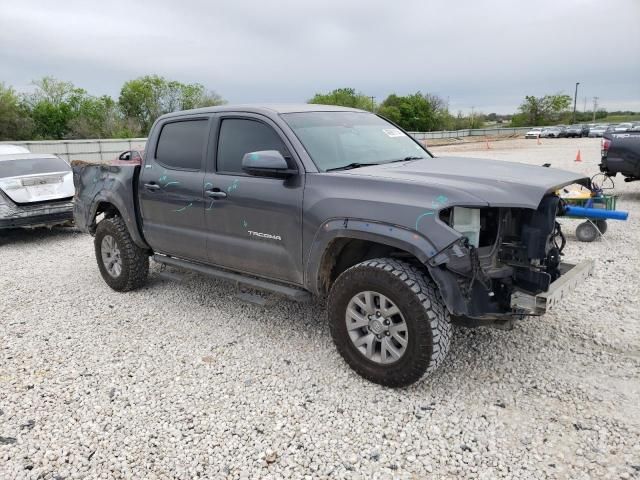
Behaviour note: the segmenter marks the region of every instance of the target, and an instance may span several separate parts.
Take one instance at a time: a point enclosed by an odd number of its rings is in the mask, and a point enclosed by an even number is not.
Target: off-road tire
[[[589,220],[579,224],[576,230],[576,236],[579,241],[584,242],[592,242],[596,240],[599,235],[597,230],[593,224]]]
[[[148,251],[138,246],[134,243],[122,218],[117,215],[100,221],[97,226],[94,241],[95,254],[100,272],[105,282],[113,289],[117,291],[130,291],[140,287],[147,281],[149,266],[149,256]],[[111,235],[117,243],[120,253],[122,268],[121,274],[115,277],[109,274],[103,262],[101,251],[102,240],[107,235]]]
[[[411,264],[391,258],[379,258],[362,262],[344,271],[337,279],[331,289],[328,300],[328,316],[331,334],[339,352],[352,369],[368,380],[389,387],[404,387],[416,382],[426,373],[430,373],[440,366],[449,351],[452,333],[452,326],[448,312],[435,283],[420,270]],[[349,336],[345,319],[347,307],[353,296],[364,291],[374,291],[383,294],[396,304],[402,313],[408,328],[408,345],[403,355],[395,363],[385,364],[377,363],[364,356],[355,346]]]

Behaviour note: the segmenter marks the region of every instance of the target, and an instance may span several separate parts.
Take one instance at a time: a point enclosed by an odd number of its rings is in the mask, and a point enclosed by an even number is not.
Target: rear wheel
[[[434,283],[419,270],[410,264],[393,259],[383,258],[363,262],[352,267],[341,274],[334,284],[329,295],[328,310],[331,333],[338,350],[345,360],[358,374],[376,383],[392,387],[401,387],[414,383],[426,373],[434,370],[441,365],[449,350],[452,328],[448,312]]]
[[[107,284],[113,289],[119,291],[127,291],[139,288],[146,282],[149,266],[149,257],[147,251],[139,247],[133,242],[125,224],[121,217],[116,216],[102,220],[97,226],[94,241],[95,253],[100,273]]]

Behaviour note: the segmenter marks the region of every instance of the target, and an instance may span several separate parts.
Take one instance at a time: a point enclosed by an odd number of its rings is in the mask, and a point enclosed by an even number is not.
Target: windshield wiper
[[[327,169],[326,168],[326,172],[342,170],[346,170],[358,168],[366,166],[380,165],[377,163],[361,163],[355,162],[344,166]]]
[[[393,163],[407,161],[416,160],[425,158],[426,157],[418,156],[408,156],[401,159],[396,159],[385,162],[383,163]]]

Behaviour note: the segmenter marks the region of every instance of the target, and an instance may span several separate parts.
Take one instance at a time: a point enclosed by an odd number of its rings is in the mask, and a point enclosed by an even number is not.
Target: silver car
[[[617,125],[616,125],[614,129],[615,132],[625,132],[634,127],[632,123],[621,123]]]
[[[588,137],[594,138],[595,137],[602,137],[603,135],[609,127],[608,125],[597,125],[591,128],[590,128],[589,132]]]
[[[0,154],[0,229],[7,228],[49,226],[68,223],[73,219],[73,206],[72,201],[74,193],[73,177],[70,165],[64,160],[54,155],[46,154],[22,153],[12,153],[8,154]]]
[[[541,131],[540,136],[542,138],[559,138],[565,136],[564,130],[563,127],[546,127]]]

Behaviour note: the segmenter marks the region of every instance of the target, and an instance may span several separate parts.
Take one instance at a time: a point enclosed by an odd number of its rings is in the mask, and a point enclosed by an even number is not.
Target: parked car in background
[[[534,139],[539,137],[542,131],[542,128],[532,128],[532,129],[528,131],[525,135],[525,138],[530,139]]]
[[[119,154],[117,158],[110,163],[116,165],[126,164],[127,165],[137,165],[141,164],[144,153],[144,150],[129,150],[123,152]]]
[[[66,161],[54,155],[46,154],[22,153],[0,154],[0,229],[4,228],[50,226],[71,222],[73,215],[73,207],[72,200],[75,192],[71,167]]]
[[[614,129],[615,132],[625,132],[633,127],[632,123],[621,123],[617,125],[616,125]]]
[[[632,128],[628,131],[635,131],[633,132],[640,131],[640,122],[634,122]]]
[[[540,137],[545,138],[557,138],[566,137],[566,130],[562,127],[547,127],[542,130]]]
[[[570,125],[565,131],[565,136],[573,138],[578,137],[582,137],[583,135],[583,126],[581,125]]]
[[[590,128],[588,136],[589,137],[593,138],[598,137],[602,137],[605,132],[607,131],[608,125],[597,125],[591,128]]]
[[[31,152],[26,148],[21,146],[9,144],[0,144],[0,155],[12,154],[29,153]]]

